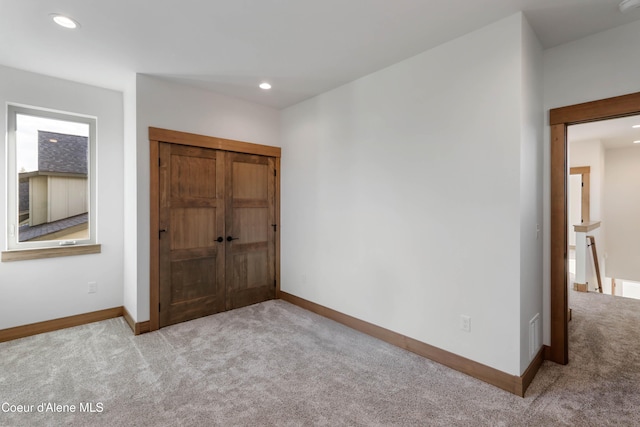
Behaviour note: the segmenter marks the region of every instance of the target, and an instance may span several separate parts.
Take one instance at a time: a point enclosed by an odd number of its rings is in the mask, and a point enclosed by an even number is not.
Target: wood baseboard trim
[[[139,335],[150,332],[150,321],[146,321],[142,322],[137,322],[135,325],[134,333],[135,335]]]
[[[527,389],[533,380],[535,376],[540,368],[544,360],[545,350],[546,352],[545,346],[542,346],[528,367],[520,378],[520,387],[515,394],[517,394],[523,397]]]
[[[128,311],[124,306],[123,308],[123,317],[126,322],[129,326],[134,334],[135,334],[135,323],[132,317]]]
[[[140,322],[135,322],[129,312],[123,306],[123,316],[125,320],[133,332],[136,336],[150,331],[150,321]]]
[[[6,329],[0,330],[0,342],[4,342],[34,335],[86,324],[109,319],[119,317],[123,315],[124,307],[115,307],[108,309],[102,310],[40,322]]]
[[[552,360],[552,356],[551,347],[547,345],[544,345],[543,348],[543,352],[544,360]]]
[[[523,376],[515,376],[452,353],[359,319],[309,301],[280,290],[279,297],[283,300],[347,326],[358,331],[414,353],[485,382],[522,397],[533,379],[543,361],[543,348],[536,356]]]

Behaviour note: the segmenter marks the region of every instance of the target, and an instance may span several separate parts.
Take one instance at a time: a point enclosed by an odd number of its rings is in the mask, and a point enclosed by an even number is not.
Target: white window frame
[[[7,208],[6,224],[7,236],[7,251],[15,251],[33,249],[56,248],[84,245],[94,245],[97,241],[97,176],[96,172],[97,142],[97,117],[86,115],[42,108],[19,104],[7,103],[7,110],[7,192],[6,196]],[[88,165],[88,177],[89,207],[88,219],[89,223],[89,238],[85,239],[69,241],[52,240],[48,241],[22,242],[18,241],[19,214],[18,209],[18,195],[19,179],[17,171],[16,123],[18,114],[89,124],[89,135],[88,148],[89,152]]]

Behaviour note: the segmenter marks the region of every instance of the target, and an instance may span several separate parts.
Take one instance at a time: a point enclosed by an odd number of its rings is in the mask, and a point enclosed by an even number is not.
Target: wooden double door
[[[275,256],[276,219],[275,212],[275,159],[270,157],[160,142],[159,147],[159,309],[159,323],[160,327],[260,302],[274,298],[276,285]]]

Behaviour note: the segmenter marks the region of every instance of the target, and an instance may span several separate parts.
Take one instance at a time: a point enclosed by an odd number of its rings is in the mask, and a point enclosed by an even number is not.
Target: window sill
[[[7,251],[3,251],[1,255],[1,261],[5,262],[40,259],[59,257],[80,255],[101,253],[101,244],[86,244],[88,245],[83,245],[60,247],[15,250]]]

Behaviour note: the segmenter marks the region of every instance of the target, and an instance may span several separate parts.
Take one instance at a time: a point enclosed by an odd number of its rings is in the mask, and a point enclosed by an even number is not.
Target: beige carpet
[[[33,406],[35,413],[0,412],[0,426],[71,425],[83,426],[150,426],[267,425],[290,426],[323,425],[329,426],[350,425],[373,426],[409,425],[432,426],[567,426],[640,425],[640,302],[596,294],[571,294],[574,321],[570,322],[571,364],[562,367],[546,361],[523,399],[279,300],[269,302],[165,328],[157,332],[135,337],[120,318],[0,344],[0,404]],[[38,412],[38,404],[46,404],[75,405],[75,412]]]

